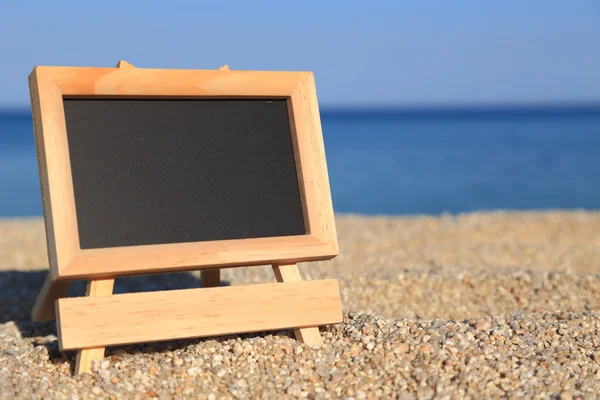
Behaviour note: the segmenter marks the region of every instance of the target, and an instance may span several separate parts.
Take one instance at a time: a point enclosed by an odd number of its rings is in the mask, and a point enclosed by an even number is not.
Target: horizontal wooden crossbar
[[[341,301],[337,279],[311,281],[165,291],[114,295],[106,297],[90,297],[62,298],[57,301],[56,314],[60,351],[178,339],[316,326],[338,323],[342,321]]]

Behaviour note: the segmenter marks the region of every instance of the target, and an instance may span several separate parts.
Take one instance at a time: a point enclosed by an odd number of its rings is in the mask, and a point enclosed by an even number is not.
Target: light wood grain
[[[57,86],[52,75],[49,71],[36,68],[29,77],[31,96],[31,102],[42,196],[45,219],[50,271],[53,280],[60,276],[61,269],[67,266],[80,248],[75,208],[75,204],[66,130],[62,93]]]
[[[92,360],[103,360],[105,352],[105,347],[96,347],[94,348],[88,348],[80,350],[77,355],[76,361],[75,374],[79,375],[83,373],[91,373]],[[86,296],[91,297],[112,296],[114,284],[114,279],[109,279],[105,280],[93,280],[87,283]],[[62,327],[57,317],[57,325],[61,331],[62,335]]]
[[[301,83],[288,101],[290,113],[292,132],[296,153],[296,161],[299,171],[299,181],[303,190],[304,210],[307,229],[310,234],[322,241],[332,255],[337,255],[339,252],[327,165],[314,78],[312,72]]]
[[[66,295],[71,282],[69,281],[54,281],[49,273],[46,278],[33,307],[31,313],[31,317],[34,322],[41,322],[50,321],[55,318],[55,300]]]
[[[88,283],[86,290],[86,296],[93,297],[104,296],[108,296],[112,295],[114,286],[114,279],[105,279],[103,280],[93,280]]]
[[[93,360],[97,360],[100,361],[104,359],[105,353],[105,347],[99,347],[101,348],[87,349],[81,350],[77,352],[75,371],[74,375],[80,375],[84,373],[92,374],[92,368]]]
[[[320,260],[332,257],[332,247],[321,240],[310,235],[300,235],[285,237],[260,238],[212,241],[191,243],[182,243],[83,250],[79,251],[66,268],[61,269],[60,279],[85,279],[91,277],[110,277],[133,274],[213,269],[217,267],[228,267],[260,265],[279,263]]]
[[[299,282],[303,280],[298,267],[296,264],[287,264],[285,265],[273,265],[273,270],[277,281],[282,283]],[[297,328],[293,329],[297,340],[310,346],[314,347],[318,347],[323,344],[323,340],[317,325],[313,327]]]
[[[220,278],[221,274],[219,269],[215,270],[211,270],[203,271],[201,273],[201,281],[202,287],[219,287],[220,285]]]
[[[36,68],[53,75],[55,83],[63,95],[68,96],[187,96],[267,97],[283,98],[288,96],[296,90],[299,83],[308,76],[308,72],[222,70],[186,70],[170,69],[63,67],[41,66]]]
[[[50,78],[42,74],[42,79],[38,75],[36,68],[29,77],[33,120],[43,205],[45,212],[45,218],[47,245],[49,256],[50,271],[38,296],[31,313],[33,321],[39,322],[52,320],[55,316],[55,303],[58,298],[65,296],[70,285],[70,281],[56,281],[61,266],[65,266],[79,249],[76,223],[74,200],[66,198],[73,194],[72,183],[70,175],[70,165],[65,159],[68,155],[68,146],[66,142],[66,124],[53,121],[64,117],[62,98],[57,99],[57,90]],[[101,293],[108,290],[107,283],[102,280],[87,288],[95,293],[97,285]],[[58,233],[61,249],[66,248],[61,253],[61,260],[59,264],[56,242],[56,233]],[[117,64],[117,68],[135,68],[130,64],[122,60]],[[55,231],[53,222],[56,214],[60,223],[66,221],[65,225],[59,225]],[[52,178],[54,203],[50,197],[50,174]],[[40,86],[44,97],[40,96]],[[112,283],[109,290],[112,294]],[[46,152],[50,153],[48,160]],[[42,105],[44,114],[42,118]]]
[[[135,68],[135,66],[123,60],[121,60],[116,64],[116,68]]]
[[[342,319],[342,314],[338,283],[334,280],[315,281],[179,290],[116,295],[105,297],[62,298],[58,300],[57,323],[62,327],[58,345],[62,350],[177,339],[212,336],[245,332],[255,332],[340,323]]]

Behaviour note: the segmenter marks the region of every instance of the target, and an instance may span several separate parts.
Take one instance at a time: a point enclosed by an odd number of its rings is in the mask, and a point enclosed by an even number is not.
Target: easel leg
[[[221,270],[217,269],[216,270],[212,270],[202,271],[201,274],[201,279],[202,287],[219,287],[220,285],[220,271]]]
[[[277,282],[298,282],[302,280],[297,264],[290,264],[276,265],[272,265]],[[305,328],[299,328],[293,329],[297,340],[310,346],[322,346],[323,340],[318,327],[309,327]]]
[[[75,375],[79,375],[83,373],[91,373],[92,360],[103,360],[106,348],[102,347],[103,348],[83,349],[78,351],[75,371]],[[86,292],[86,296],[92,297],[103,296],[109,296],[113,294],[114,279],[107,279],[103,280],[93,280],[88,283]]]
[[[52,281],[50,274],[49,272],[42,287],[31,312],[31,317],[34,322],[52,321],[55,317],[55,303],[58,298],[65,297],[71,282],[69,281]]]

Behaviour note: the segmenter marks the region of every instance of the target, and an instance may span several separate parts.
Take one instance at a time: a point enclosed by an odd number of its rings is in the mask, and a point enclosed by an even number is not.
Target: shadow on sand
[[[10,321],[14,321],[23,338],[36,338],[34,345],[42,345],[47,348],[51,362],[63,362],[71,358],[72,370],[74,367],[75,352],[59,352],[57,340],[43,340],[47,335],[56,335],[56,326],[55,321],[37,323],[31,320],[30,311],[49,271],[45,268],[37,270],[8,270],[0,271],[0,324],[4,324]],[[164,290],[199,288],[201,284],[200,279],[190,272],[173,273],[116,278],[114,290],[115,294]],[[194,343],[204,339],[190,339],[185,340],[158,342],[140,345],[118,346],[107,349],[106,356],[117,355],[121,352],[129,353],[170,351]],[[86,281],[74,281],[70,286],[67,297],[85,296]],[[221,286],[230,286],[229,282],[221,280]],[[260,334],[239,335],[245,337],[261,336]],[[275,334],[291,335],[291,332],[280,332]],[[211,338],[215,340],[226,340],[226,338]]]

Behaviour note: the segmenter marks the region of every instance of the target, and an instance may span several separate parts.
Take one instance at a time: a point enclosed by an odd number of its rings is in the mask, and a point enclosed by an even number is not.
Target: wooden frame
[[[33,321],[47,321],[56,316],[60,350],[78,349],[75,374],[91,373],[92,361],[104,358],[105,346],[111,345],[279,329],[293,328],[297,340],[312,346],[320,346],[323,342],[318,325],[342,322],[341,300],[337,280],[303,282],[296,262],[332,258],[339,252],[313,77],[312,73],[231,71],[225,66],[216,71],[141,70],[121,60],[115,68],[36,67],[30,76],[31,99],[47,236],[50,271],[32,310]],[[116,97],[263,97],[287,99],[295,157],[307,235],[298,236],[85,250],[80,249],[63,105],[63,97]],[[202,286],[211,290],[197,289],[118,295],[112,295],[115,276],[202,269]],[[220,288],[220,268],[271,263],[277,284]],[[78,278],[89,279],[85,298],[63,299],[72,280]]]
[[[245,265],[284,264],[329,259],[339,254],[314,78],[311,72],[232,71],[227,68],[216,70],[177,70],[128,68],[129,64],[120,63],[117,68],[63,67],[36,67],[30,76],[31,99],[45,217],[51,280],[101,279],[133,274],[170,272]],[[84,250],[80,249],[63,103],[63,98],[116,98],[281,98],[287,100],[307,235],[296,236],[137,246]]]

